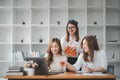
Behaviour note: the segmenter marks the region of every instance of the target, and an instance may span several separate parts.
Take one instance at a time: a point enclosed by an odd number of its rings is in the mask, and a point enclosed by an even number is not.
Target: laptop
[[[39,67],[35,68],[35,75],[50,75],[62,73],[64,72],[49,72],[46,60],[45,58],[35,57],[28,57],[27,56],[26,61],[31,61],[32,60],[38,64],[38,66]]]

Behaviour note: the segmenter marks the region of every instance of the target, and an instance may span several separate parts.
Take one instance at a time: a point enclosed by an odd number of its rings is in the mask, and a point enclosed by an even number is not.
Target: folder
[[[66,54],[70,56],[71,57],[76,57],[76,49],[75,49],[71,51],[71,47],[69,46],[67,46],[64,52]]]

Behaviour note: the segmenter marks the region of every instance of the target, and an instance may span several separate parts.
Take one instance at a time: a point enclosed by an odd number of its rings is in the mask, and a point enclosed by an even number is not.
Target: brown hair
[[[78,22],[74,20],[69,20],[66,27],[66,41],[69,42],[69,39],[70,35],[68,31],[68,25],[71,24],[75,25],[76,29],[75,35],[76,39],[76,41],[79,41],[79,33]]]
[[[81,48],[83,48],[83,40],[86,39],[86,41],[87,41],[90,52],[90,55],[87,53],[83,51],[83,57],[85,61],[89,61],[88,56],[90,56],[90,59],[93,63],[94,54],[94,50],[97,50],[95,51],[100,50],[98,44],[96,37],[96,36],[89,35],[89,36],[84,37],[81,42]]]
[[[61,41],[57,38],[55,38],[51,39],[51,40],[48,47],[47,51],[48,55],[46,59],[47,61],[48,66],[50,69],[50,65],[53,61],[53,53],[51,51],[51,44],[54,42],[56,42],[59,47],[59,49],[58,54],[62,55],[62,48],[60,42]]]

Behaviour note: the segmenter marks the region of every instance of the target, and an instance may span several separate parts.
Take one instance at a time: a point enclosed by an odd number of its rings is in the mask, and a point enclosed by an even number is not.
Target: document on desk
[[[80,74],[87,73],[89,72],[83,71],[75,71],[76,74]]]
[[[93,72],[91,73],[83,73],[83,75],[92,76],[104,76],[106,75],[101,72]]]

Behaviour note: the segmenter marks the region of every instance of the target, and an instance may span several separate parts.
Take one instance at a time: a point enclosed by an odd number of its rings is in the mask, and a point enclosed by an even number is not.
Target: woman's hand
[[[87,65],[85,65],[84,64],[83,69],[88,72],[93,72],[93,68],[91,68]]]
[[[95,68],[91,67],[88,66],[90,65],[84,65],[83,68],[85,71],[90,72],[105,72],[105,69],[102,67]]]
[[[76,50],[76,47],[74,46],[70,46],[70,50],[72,51]]]
[[[66,61],[61,61],[60,64],[62,67],[65,67],[69,70],[74,72],[75,71],[76,71],[75,67],[68,62]]]
[[[63,67],[67,65],[67,62],[65,61],[60,61],[60,65]]]

